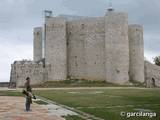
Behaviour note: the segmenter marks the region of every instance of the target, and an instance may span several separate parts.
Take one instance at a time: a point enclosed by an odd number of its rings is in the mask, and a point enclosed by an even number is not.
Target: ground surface
[[[45,90],[35,91],[37,95],[45,97],[58,103],[60,103],[84,112],[94,115],[94,116],[102,118],[106,120],[160,120],[160,89],[156,89],[138,88],[127,88],[119,87],[121,88],[115,87],[111,88],[87,88],[71,89],[73,88],[67,89],[61,89]],[[158,115],[155,117],[150,118],[148,117],[134,117],[126,118],[127,111],[128,112],[144,112],[155,113]],[[121,116],[121,112],[125,112],[125,116]]]
[[[23,97],[12,97],[0,96],[0,120],[63,120],[63,119],[51,114],[48,113],[50,112],[46,109],[37,104],[33,103],[31,107],[32,107],[32,111],[30,112],[26,112],[24,109],[25,98]]]
[[[44,97],[60,104],[68,106],[80,111],[93,115],[93,116],[101,118],[105,120],[160,120],[160,89],[135,88],[123,87],[81,87],[79,88],[42,88],[36,88],[34,92],[36,95]],[[127,111],[128,112],[150,112],[155,113],[158,115],[155,117],[150,118],[148,117],[134,117],[126,118]],[[0,96],[2,95],[13,96],[17,96],[21,95],[20,89],[19,89],[15,91],[6,91],[7,89],[4,91],[0,91]],[[76,116],[72,116],[67,118],[67,120],[85,120],[80,118]],[[125,116],[121,116],[121,112],[125,113]]]

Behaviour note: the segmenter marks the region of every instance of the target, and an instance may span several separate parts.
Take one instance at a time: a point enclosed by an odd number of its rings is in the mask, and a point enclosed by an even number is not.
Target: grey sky
[[[65,14],[83,16],[103,16],[107,10],[108,4],[108,0],[1,0],[0,7],[0,13],[1,17],[0,22],[0,43],[1,41],[0,48],[1,52],[0,57],[1,57],[0,62],[0,81],[9,81],[10,69],[10,64],[15,60],[28,59],[32,59],[32,52],[33,50],[32,46],[33,40],[33,35],[32,31],[34,27],[42,25],[43,21],[43,10],[46,9],[53,10],[54,15],[56,16],[60,14]],[[153,56],[160,55],[160,14],[159,16],[160,8],[160,4],[159,0],[113,0],[113,7],[118,11],[124,11],[129,13],[129,19],[130,23],[134,23],[143,24],[144,26],[145,53],[146,58],[151,61]]]

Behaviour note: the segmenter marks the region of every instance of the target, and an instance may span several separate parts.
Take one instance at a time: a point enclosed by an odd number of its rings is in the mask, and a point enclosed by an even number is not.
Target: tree
[[[154,58],[154,62],[156,66],[157,65],[160,66],[160,56],[158,56]]]

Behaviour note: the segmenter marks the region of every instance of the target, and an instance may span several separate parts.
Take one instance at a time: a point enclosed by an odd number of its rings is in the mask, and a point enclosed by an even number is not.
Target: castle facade
[[[27,76],[31,77],[32,81],[31,84],[40,84],[46,81],[59,81],[69,79],[79,79],[101,81],[106,81],[112,83],[123,85],[127,85],[133,83],[140,83],[145,84],[150,87],[155,86],[160,86],[160,67],[154,65],[148,62],[144,61],[144,49],[143,30],[143,26],[136,24],[129,25],[128,20],[128,14],[122,12],[108,11],[104,17],[84,17],[79,19],[73,20],[68,20],[63,17],[50,17],[46,19],[45,28],[45,33],[43,27],[38,27],[34,28],[34,52],[33,50],[34,57],[34,61],[16,61],[12,64],[11,75],[11,82],[15,82],[17,86],[22,86]],[[45,34],[45,42],[43,39],[43,34]]]

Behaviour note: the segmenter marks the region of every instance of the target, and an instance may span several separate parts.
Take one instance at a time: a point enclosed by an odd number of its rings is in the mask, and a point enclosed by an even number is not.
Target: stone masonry
[[[112,12],[108,12],[108,13],[105,18],[105,66],[106,80],[112,83],[125,84],[129,82],[129,47],[128,30],[128,15],[125,13],[121,13],[115,12],[117,13]]]
[[[148,87],[149,86],[154,83],[156,87],[160,86],[159,83],[160,79],[159,72],[159,67],[151,64],[152,63],[144,63],[144,53],[143,30],[143,26],[135,24],[133,25],[128,24],[128,14],[126,13],[112,11],[108,11],[104,17],[84,17],[72,20],[65,17],[53,17],[47,18],[44,28],[40,27],[34,29],[34,61],[18,61],[12,64],[11,75],[11,82],[15,82],[17,86],[21,86],[24,84],[23,82],[28,75],[32,80],[31,84],[40,84],[46,81],[57,81],[69,79],[78,79],[102,81],[106,81],[112,83],[118,84],[125,85],[136,82],[144,84],[146,83]],[[45,29],[45,42],[42,38],[43,33],[42,29]],[[42,58],[42,52],[44,48],[44,58]],[[43,44],[45,45],[43,49]]]
[[[160,87],[160,67],[156,65],[154,65],[147,61],[145,61],[145,78],[147,87]]]
[[[42,59],[42,27],[36,27],[38,28],[34,28],[34,35],[33,33],[34,37],[33,46],[34,46],[33,57],[34,55],[34,60],[37,61]]]

